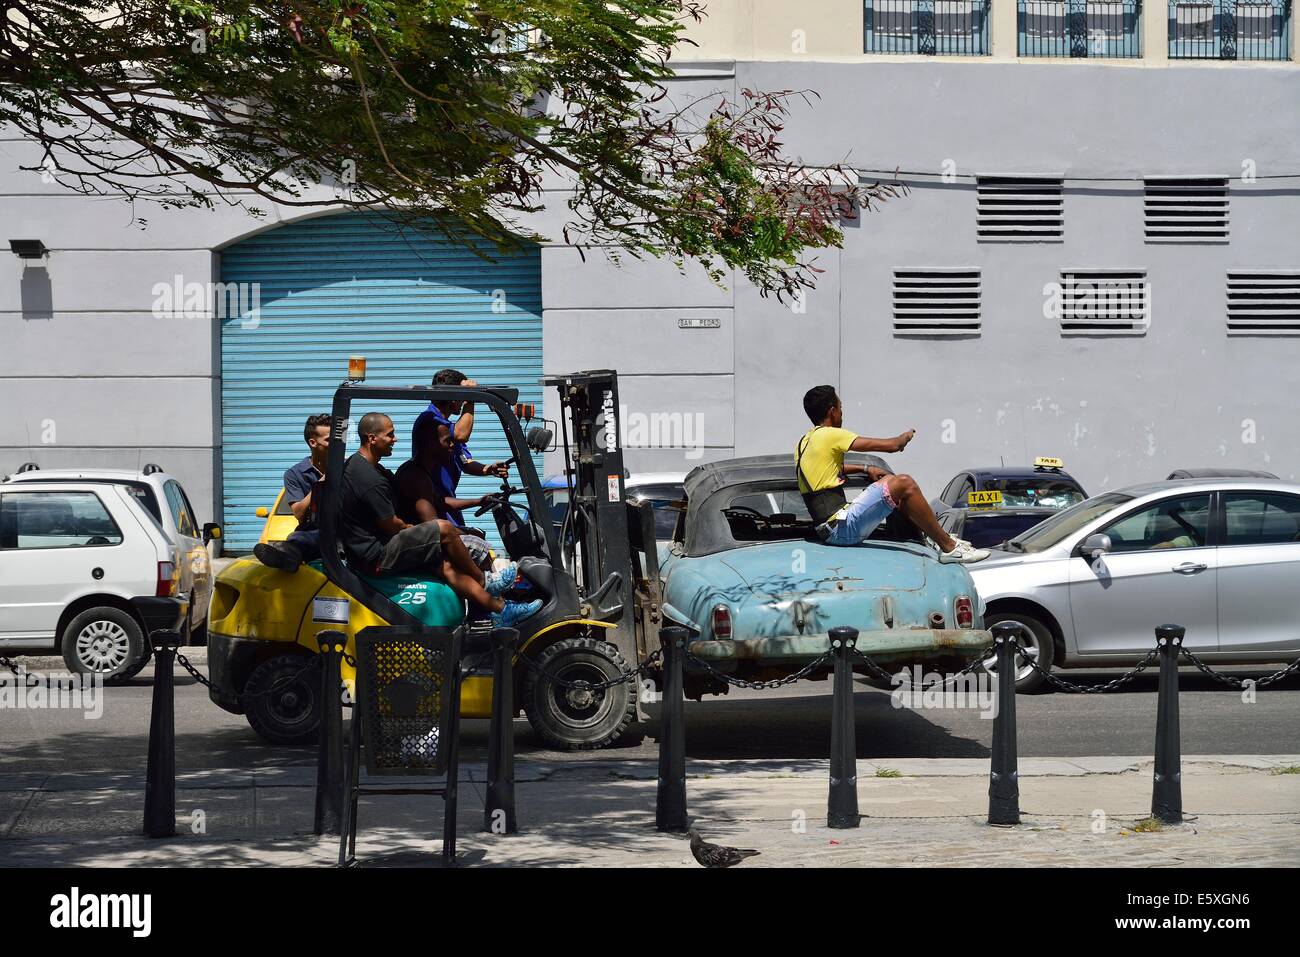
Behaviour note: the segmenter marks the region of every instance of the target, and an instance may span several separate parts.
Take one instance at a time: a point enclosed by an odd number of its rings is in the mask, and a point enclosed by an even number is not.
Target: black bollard
[[[1155,744],[1152,816],[1163,823],[1180,823],[1182,818],[1179,701],[1179,679],[1178,664],[1186,628],[1172,624],[1165,624],[1155,628],[1160,659],[1156,740]]]
[[[829,828],[838,829],[856,828],[860,826],[857,789],[853,672],[849,657],[856,644],[859,632],[856,628],[843,626],[832,628],[829,633],[831,649],[834,657],[830,768],[827,823]]]
[[[1016,640],[1023,626],[1015,622],[999,622],[991,628],[997,659],[997,677],[998,709],[994,719],[990,773],[988,823],[992,825],[1014,825],[1020,823],[1015,703],[1016,657]]]
[[[668,626],[660,630],[660,638],[663,651],[663,670],[664,678],[660,717],[659,756],[656,809],[656,828],[661,831],[682,833],[688,829],[686,797],[682,660],[688,631],[682,626]]]
[[[489,739],[486,798],[484,808],[484,830],[496,834],[513,834],[518,832],[515,808],[514,773],[514,739],[513,726],[516,713],[513,696],[513,680],[512,657],[519,634],[515,628],[499,628],[492,631],[493,647],[493,693]]]
[[[341,663],[347,640],[346,633],[335,630],[323,630],[316,635],[322,661],[320,735],[318,741],[318,770],[314,816],[314,834],[319,835],[339,835],[342,825],[344,778]]]
[[[175,794],[174,665],[176,652],[182,642],[180,632],[159,629],[150,635],[155,667],[147,761],[143,831],[145,837],[175,837]]]

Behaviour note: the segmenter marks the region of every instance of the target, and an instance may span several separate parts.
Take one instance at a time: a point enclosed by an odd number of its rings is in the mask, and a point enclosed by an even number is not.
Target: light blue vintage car
[[[987,649],[991,639],[983,624],[981,603],[968,571],[961,565],[939,563],[935,550],[921,542],[906,519],[879,528],[873,538],[855,547],[828,546],[817,540],[797,486],[791,458],[780,454],[718,461],[694,469],[685,479],[686,503],[670,541],[658,543],[665,619],[692,630],[691,652],[720,671],[756,679],[789,673],[829,649],[828,630],[844,624],[860,629],[859,650],[889,668],[918,664],[939,669],[958,668]],[[687,693],[693,697],[726,689],[697,667],[687,672]],[[867,483],[862,476],[851,476],[849,495]],[[867,463],[885,467],[879,459],[865,456]]]

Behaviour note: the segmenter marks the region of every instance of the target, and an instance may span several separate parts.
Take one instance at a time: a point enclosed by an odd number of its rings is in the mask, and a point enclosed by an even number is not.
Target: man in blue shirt
[[[321,413],[307,417],[304,429],[304,438],[309,447],[310,454],[284,472],[285,501],[298,521],[298,528],[289,535],[285,542],[258,543],[254,548],[254,554],[263,564],[288,572],[295,572],[302,562],[320,558],[319,535],[313,491],[323,479],[326,466],[331,429],[331,414]]]
[[[473,402],[433,402],[417,419],[413,427],[413,448],[417,448],[416,435],[437,436],[437,425],[442,425],[451,430],[452,446],[450,458],[442,464],[440,482],[447,497],[455,500],[457,487],[462,474],[507,478],[509,466],[500,462],[485,465],[475,460],[467,446],[473,427],[474,419]],[[477,386],[477,382],[455,369],[444,369],[435,374],[432,385],[456,385],[470,387]],[[461,509],[470,505],[446,509],[445,518],[460,528],[466,528]],[[451,421],[450,415],[457,415],[455,421]]]

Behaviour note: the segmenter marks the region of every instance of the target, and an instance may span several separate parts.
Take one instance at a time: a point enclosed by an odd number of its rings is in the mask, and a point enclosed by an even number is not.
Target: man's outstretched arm
[[[859,452],[902,452],[915,434],[915,430],[910,430],[895,437],[882,439],[863,436],[858,436],[850,446],[850,451]]]

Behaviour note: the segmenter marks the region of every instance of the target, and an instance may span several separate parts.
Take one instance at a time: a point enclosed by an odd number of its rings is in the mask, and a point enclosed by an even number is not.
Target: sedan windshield
[[[1006,543],[1005,547],[1010,551],[1032,553],[1038,553],[1055,546],[1064,539],[1119,505],[1132,500],[1133,496],[1124,493],[1112,492],[1095,496],[1068,508]]]

